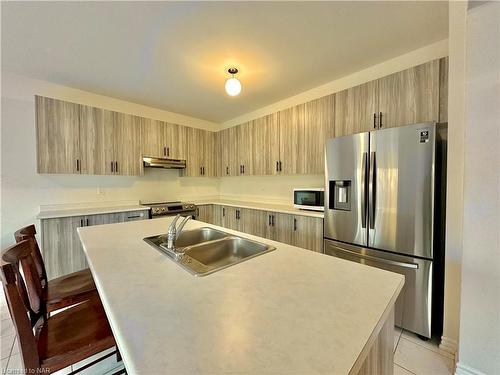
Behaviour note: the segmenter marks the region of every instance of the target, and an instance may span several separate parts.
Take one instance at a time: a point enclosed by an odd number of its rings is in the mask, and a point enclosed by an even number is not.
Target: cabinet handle
[[[203,165],[202,169],[203,167],[203,175],[205,175],[205,167]]]
[[[168,155],[167,154],[167,149],[165,146],[163,149],[164,156]]]
[[[226,166],[226,175],[230,174],[229,173],[229,168],[230,167]]]
[[[80,166],[79,159],[76,159],[76,169],[78,173],[80,170]]]
[[[243,171],[243,175],[245,172],[245,165],[242,166],[243,170],[242,168]]]
[[[383,113],[381,112],[379,112],[379,127],[381,128],[383,125],[382,118],[383,120]]]
[[[281,173],[282,169],[282,161],[279,161],[279,170]]]
[[[375,112],[373,115],[373,128],[376,129],[377,127],[376,122],[377,118],[377,114]]]
[[[202,175],[202,167],[200,165],[200,175]]]
[[[223,206],[222,211],[222,216],[225,217],[225,209]]]
[[[111,171],[113,174],[114,170],[114,164],[115,163],[111,162]]]
[[[294,231],[298,230],[297,229],[297,220],[298,219],[294,218]]]
[[[167,156],[169,156],[170,152],[169,151],[169,147],[167,147],[166,152]]]
[[[274,228],[275,224],[275,215],[272,215],[272,225]]]
[[[115,173],[119,172],[118,171],[118,163],[119,162],[115,161]]]
[[[87,217],[86,222],[86,226],[89,226],[89,220]]]
[[[276,170],[278,173],[279,169],[279,161],[276,161]]]
[[[83,219],[81,219],[80,222],[80,226],[83,227],[84,226]]]
[[[127,219],[132,219],[139,218],[142,216],[138,215],[134,215],[136,216],[127,216]]]
[[[268,226],[271,226],[271,215],[268,215]]]

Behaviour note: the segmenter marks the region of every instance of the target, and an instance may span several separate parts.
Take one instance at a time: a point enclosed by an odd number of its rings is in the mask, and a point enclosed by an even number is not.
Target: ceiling
[[[2,24],[1,28],[2,70],[8,71],[215,122],[223,122],[404,53],[446,38],[448,34],[448,3],[423,1],[375,2],[139,2],[2,2]],[[239,68],[243,89],[239,97],[229,97],[224,93],[225,70],[233,65]]]

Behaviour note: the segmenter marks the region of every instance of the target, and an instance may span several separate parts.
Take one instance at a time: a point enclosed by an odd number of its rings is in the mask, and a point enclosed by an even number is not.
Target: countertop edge
[[[129,206],[116,206],[100,207],[78,208],[73,208],[57,210],[41,211],[34,217],[39,220],[55,218],[71,217],[75,216],[88,215],[92,215],[112,213],[126,212],[131,211],[144,211],[150,209],[144,206],[138,205],[133,205]]]
[[[266,211],[271,211],[281,213],[312,217],[324,219],[324,213],[321,211],[312,211],[302,210],[296,209],[292,207],[279,207],[279,204],[270,204],[247,201],[229,201],[213,199],[212,200],[208,199],[208,200],[193,201],[194,204],[199,206],[204,205],[217,205],[234,207]]]

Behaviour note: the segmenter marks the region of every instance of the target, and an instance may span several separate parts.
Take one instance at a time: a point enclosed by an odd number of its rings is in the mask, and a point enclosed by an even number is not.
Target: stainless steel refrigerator
[[[412,125],[375,131],[330,139],[326,142],[325,169],[325,193],[324,250],[327,254],[402,274],[405,276],[405,285],[396,305],[396,325],[418,334],[423,338],[431,337],[432,332],[440,331],[442,324],[442,309],[444,210],[446,137],[446,126],[439,126],[434,123],[421,123]]]

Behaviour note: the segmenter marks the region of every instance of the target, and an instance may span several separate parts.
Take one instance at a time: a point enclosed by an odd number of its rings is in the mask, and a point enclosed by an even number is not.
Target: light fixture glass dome
[[[239,80],[233,77],[228,79],[227,78],[225,85],[225,90],[229,96],[234,96],[238,95],[241,91],[241,84]]]

